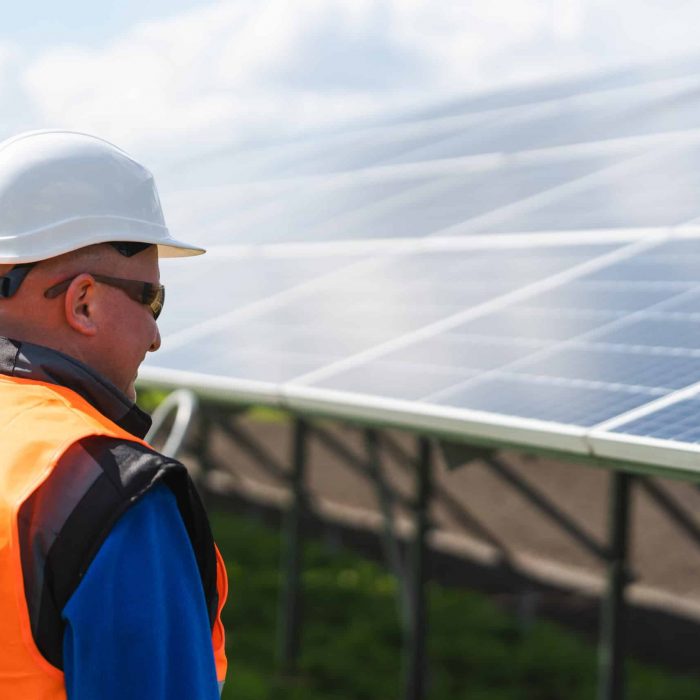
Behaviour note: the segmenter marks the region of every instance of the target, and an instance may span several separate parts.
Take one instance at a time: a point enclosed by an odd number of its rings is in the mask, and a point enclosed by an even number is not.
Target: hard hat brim
[[[140,242],[158,246],[159,257],[181,257],[199,255],[205,252],[203,248],[177,240],[171,236],[167,227],[149,222],[114,216],[93,216],[62,221],[51,226],[24,233],[20,236],[0,236],[0,264],[15,264],[36,262],[61,255],[91,245],[116,241]]]

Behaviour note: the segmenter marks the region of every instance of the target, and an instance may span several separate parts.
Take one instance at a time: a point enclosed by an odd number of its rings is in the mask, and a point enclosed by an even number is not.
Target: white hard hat
[[[81,133],[54,130],[25,133],[0,143],[0,264],[14,264],[35,262],[98,243],[119,241],[157,244],[160,256],[169,257],[202,254],[204,249],[173,239],[166,225],[152,174],[120,149],[101,139]]]

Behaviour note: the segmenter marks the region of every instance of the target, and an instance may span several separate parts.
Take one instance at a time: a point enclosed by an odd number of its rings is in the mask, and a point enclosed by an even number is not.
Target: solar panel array
[[[700,66],[685,66],[645,75],[642,71],[465,100],[393,121],[266,146],[210,154],[170,169],[160,181],[171,229],[209,246],[208,256],[162,264],[170,306],[162,318],[163,347],[144,369],[145,380],[187,385],[239,401],[255,401],[491,441],[690,469],[700,447],[700,226]]]

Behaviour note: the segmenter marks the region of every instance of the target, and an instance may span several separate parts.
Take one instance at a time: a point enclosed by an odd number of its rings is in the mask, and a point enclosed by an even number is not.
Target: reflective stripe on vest
[[[37,604],[36,599],[28,603],[27,596],[38,595],[39,585],[24,587],[20,531],[18,516],[23,507],[41,508],[40,498],[32,504],[31,497],[52,475],[57,464],[70,448],[80,441],[99,436],[129,441],[141,450],[150,449],[146,443],[123,430],[96,410],[78,394],[61,386],[4,376],[0,377],[0,533],[0,667],[0,698],[20,698],[28,700],[66,700],[63,672],[47,660],[37,646],[33,633],[30,607]],[[226,574],[220,554],[215,550],[217,609],[213,616],[212,643],[219,681],[224,681],[226,670],[223,629],[220,619],[220,612],[226,597]]]

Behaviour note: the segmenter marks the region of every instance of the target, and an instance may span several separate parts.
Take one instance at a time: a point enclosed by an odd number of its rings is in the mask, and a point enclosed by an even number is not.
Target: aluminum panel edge
[[[228,378],[192,372],[153,367],[141,367],[137,382],[137,388],[170,389],[187,388],[195,392],[200,398],[233,405],[257,405],[278,408],[282,408],[279,386],[273,383]]]
[[[348,393],[285,383],[282,387],[282,401],[287,410],[297,413],[308,413],[330,418],[349,420],[358,423],[403,429],[434,434],[466,442],[524,449],[530,448],[569,454],[577,456],[591,456],[585,429],[573,426],[488,413],[433,405],[418,402],[379,398],[369,395]]]
[[[265,406],[332,419],[346,420],[366,425],[388,427],[427,433],[470,444],[557,453],[563,457],[584,458],[605,466],[606,462],[644,467],[659,475],[669,470],[668,476],[700,477],[700,445],[620,434],[598,429],[587,429],[555,423],[407,401],[403,401],[294,385],[247,381],[161,368],[146,367],[141,370],[137,386],[141,389],[148,388],[165,389],[188,388],[196,392],[199,397],[233,406]]]
[[[640,436],[609,432],[595,429],[589,432],[587,438],[593,456],[602,461],[606,460],[644,465],[662,471],[666,469],[680,471],[689,476],[695,476],[700,480],[700,445]]]

